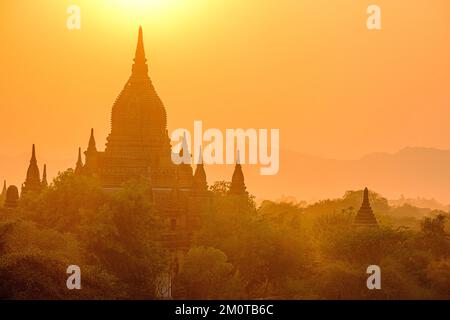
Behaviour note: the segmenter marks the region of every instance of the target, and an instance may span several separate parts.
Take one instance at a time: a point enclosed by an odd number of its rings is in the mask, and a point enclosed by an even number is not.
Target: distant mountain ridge
[[[395,153],[370,153],[357,160],[341,160],[321,158],[292,151],[282,150],[280,156],[280,173],[276,176],[259,176],[256,167],[245,166],[245,171],[249,190],[261,198],[278,198],[282,195],[295,197],[299,200],[313,201],[322,199],[340,197],[348,190],[356,190],[361,189],[365,186],[389,199],[398,199],[402,196],[414,199],[418,197],[430,200],[429,205],[436,198],[435,205],[439,207],[440,202],[444,207],[450,203],[450,150],[442,150],[430,148],[421,148],[407,147]],[[209,177],[213,179],[215,168],[211,168]]]

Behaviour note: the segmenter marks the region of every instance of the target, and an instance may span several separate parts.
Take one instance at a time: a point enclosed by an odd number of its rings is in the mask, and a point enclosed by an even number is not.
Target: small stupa
[[[354,220],[354,225],[359,226],[378,227],[378,223],[369,202],[369,193],[368,188],[365,188],[364,191],[363,201],[361,207],[358,212]]]

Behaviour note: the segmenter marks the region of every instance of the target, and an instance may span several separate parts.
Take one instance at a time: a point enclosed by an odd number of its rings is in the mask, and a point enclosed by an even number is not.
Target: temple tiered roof
[[[105,152],[97,151],[92,131],[88,149],[85,153],[86,157],[85,172],[91,174],[97,175],[105,188],[112,189],[120,188],[125,182],[131,179],[149,178],[153,186],[157,188],[170,188],[174,183],[177,167],[171,162],[171,147],[167,127],[167,121],[166,110],[153,85],[148,74],[147,60],[145,54],[142,28],[139,28],[138,40],[131,75],[113,105],[111,119],[111,131],[107,139]],[[181,181],[186,177],[190,181],[180,182],[180,188],[189,187],[192,182],[192,169],[189,175],[185,167],[180,174]]]
[[[167,117],[165,108],[154,87],[148,75],[148,69],[144,46],[142,28],[139,28],[139,33],[137,46],[131,75],[115,102],[112,109],[111,127],[111,133],[108,138],[107,149],[113,152],[122,146],[130,143],[139,144],[144,144],[161,143],[159,140],[163,139],[167,128]]]

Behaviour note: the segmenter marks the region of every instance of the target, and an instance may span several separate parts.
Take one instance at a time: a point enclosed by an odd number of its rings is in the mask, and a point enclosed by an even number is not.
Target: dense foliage
[[[385,199],[372,192],[370,196],[373,209],[382,226],[377,229],[357,229],[351,224],[361,202],[362,191],[348,192],[340,199],[322,201],[311,205],[266,201],[257,206],[253,198],[241,199],[228,195],[229,184],[221,182],[211,186],[212,209],[202,214],[201,225],[194,235],[191,247],[185,254],[180,271],[174,280],[173,293],[174,298],[207,299],[271,298],[290,299],[450,299],[450,239],[448,231],[448,213],[429,210],[425,212],[411,206],[392,208]],[[59,175],[47,189],[39,195],[29,194],[22,198],[18,210],[0,210],[0,299],[154,299],[158,277],[168,271],[168,254],[159,241],[167,223],[153,209],[148,185],[143,181],[130,182],[120,192],[106,193],[95,179],[76,175],[69,171]],[[82,290],[67,290],[66,285],[66,267],[72,264],[82,267]],[[382,272],[382,290],[368,290],[366,286],[367,266],[380,265]]]

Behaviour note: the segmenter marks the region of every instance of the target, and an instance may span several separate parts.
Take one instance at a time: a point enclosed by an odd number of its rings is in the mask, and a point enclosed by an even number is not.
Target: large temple
[[[105,190],[113,191],[121,188],[123,184],[131,179],[145,179],[150,182],[154,209],[167,217],[168,228],[161,241],[172,250],[171,269],[176,273],[190,242],[192,234],[199,224],[201,213],[211,207],[205,170],[201,160],[197,166],[194,174],[190,164],[174,164],[172,160],[172,149],[167,127],[167,115],[166,110],[150,79],[144,45],[142,28],[139,28],[138,40],[131,75],[113,104],[111,118],[111,131],[108,137],[105,150],[100,152],[97,148],[92,128],[85,156],[85,163],[83,164],[80,149],[74,173],[97,176]],[[247,196],[241,165],[237,164],[233,176],[230,193],[239,196]],[[170,296],[171,279],[173,274],[169,274],[167,279],[162,281],[160,296]],[[185,139],[179,156],[189,151]]]
[[[135,56],[130,77],[113,104],[111,119],[111,132],[107,138],[105,151],[97,151],[93,128],[92,128],[87,150],[84,152],[85,162],[83,166],[80,153],[76,167],[77,172],[97,175],[106,189],[114,190],[121,187],[123,183],[131,179],[144,177],[149,179],[153,188],[155,197],[169,197],[170,191],[175,187],[183,191],[190,190],[194,185],[199,188],[205,187],[193,182],[195,178],[190,165],[175,165],[172,161],[171,152],[171,145],[167,127],[167,116],[165,108],[153,85],[148,73],[148,67],[145,53],[142,28],[140,28]]]
[[[202,163],[198,164],[194,175],[190,164],[175,165],[172,160],[172,149],[167,127],[167,115],[166,110],[152,83],[148,73],[148,68],[144,45],[142,28],[139,28],[138,40],[130,77],[116,99],[112,107],[111,122],[111,131],[107,139],[105,151],[98,151],[92,128],[87,148],[85,152],[85,163],[83,164],[80,148],[74,173],[98,176],[104,190],[113,191],[122,187],[124,183],[132,179],[145,179],[151,183],[154,208],[163,213],[170,219],[170,232],[165,237],[166,242],[178,248],[188,246],[189,238],[192,231],[198,223],[200,212],[206,209],[209,203],[208,189],[205,170]],[[233,185],[240,184],[232,190],[245,195],[244,178],[239,164],[234,171],[239,171]],[[183,147],[180,156],[185,151],[190,151]]]
[[[156,191],[172,188],[176,182],[180,189],[191,188],[193,175],[191,170],[181,170],[171,161],[171,146],[167,126],[167,117],[165,108],[153,85],[148,73],[148,67],[144,47],[142,28],[140,28],[137,47],[130,77],[115,101],[112,108],[111,123],[111,132],[107,138],[106,149],[101,152],[97,150],[92,130],[88,147],[85,152],[86,162],[83,171],[98,175],[104,187],[111,189],[120,188],[122,184],[131,178],[148,177]]]
[[[95,176],[99,179],[104,189],[108,191],[113,191],[122,188],[125,182],[135,179],[145,179],[150,182],[152,189],[152,199],[156,209],[167,213],[171,220],[172,230],[175,226],[195,224],[198,212],[205,208],[209,196],[206,175],[201,158],[194,174],[190,164],[174,164],[172,160],[172,149],[167,127],[167,116],[165,108],[154,87],[148,73],[148,68],[144,45],[142,28],[140,26],[139,30],[137,46],[130,76],[112,106],[111,123],[111,131],[107,139],[105,151],[98,151],[92,128],[87,148],[84,153],[85,159],[84,163],[80,147],[78,151],[78,157],[74,170],[74,174]],[[42,179],[41,177],[36,155],[36,149],[33,143],[30,162],[26,174],[26,179],[21,188],[22,195],[31,192],[39,192],[48,187],[46,165],[44,165]],[[235,195],[247,195],[241,165],[237,163],[232,179],[230,194]],[[7,190],[5,181],[0,200],[5,203]],[[184,140],[183,147],[180,152],[180,157],[186,151],[190,153]]]
[[[105,191],[112,192],[121,188],[128,181],[135,179],[144,179],[150,183],[152,190],[151,196],[154,210],[167,217],[167,229],[161,240],[170,250],[172,255],[171,268],[176,273],[190,242],[192,233],[199,226],[201,213],[210,209],[211,201],[205,170],[200,158],[194,174],[190,164],[174,164],[172,160],[172,149],[167,127],[167,116],[165,108],[153,85],[148,73],[148,68],[144,45],[142,28],[139,28],[138,41],[131,75],[112,106],[111,129],[104,152],[97,149],[93,128],[91,131],[84,162],[80,147],[73,174],[93,176],[99,179]],[[42,179],[38,165],[35,145],[33,145],[30,162],[22,188],[22,195],[41,191],[48,187],[46,168],[44,164]],[[236,203],[246,204],[247,194],[242,168],[238,160],[231,182],[230,195],[236,198]],[[6,210],[17,206],[19,199],[18,187],[11,186],[7,189],[5,181],[0,200]],[[173,273],[162,281],[160,296],[170,296],[170,284]],[[183,157],[183,152],[189,152],[185,139],[179,156]]]

